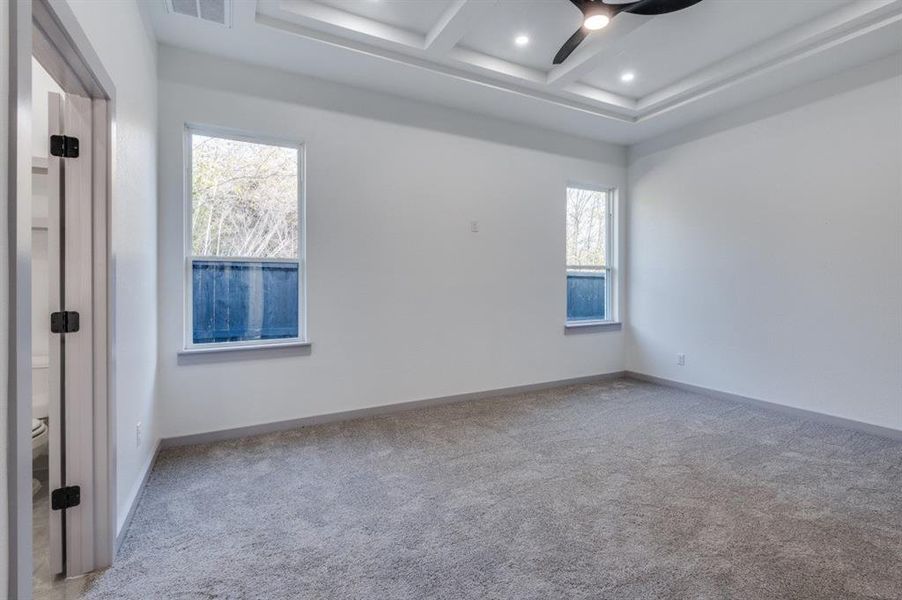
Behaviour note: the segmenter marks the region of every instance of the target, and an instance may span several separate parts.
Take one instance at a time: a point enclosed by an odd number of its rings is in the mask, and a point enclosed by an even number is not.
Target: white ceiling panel
[[[425,34],[438,22],[442,15],[452,3],[452,0],[317,0],[317,2],[349,13],[367,18],[413,32]]]
[[[599,67],[581,80],[588,85],[633,97],[641,97],[658,90],[692,73],[795,27],[849,4],[848,0],[705,0],[698,4],[679,12],[647,18],[647,22],[613,43],[607,52],[595,59]],[[633,71],[637,77],[628,84],[621,82],[620,75],[626,71]]]
[[[581,25],[582,19],[580,11],[567,0],[500,0],[478,22],[474,24],[460,42],[459,46],[539,70],[548,71],[552,66],[552,59],[563,44]],[[521,34],[529,37],[529,43],[522,47],[515,44],[514,39]]]

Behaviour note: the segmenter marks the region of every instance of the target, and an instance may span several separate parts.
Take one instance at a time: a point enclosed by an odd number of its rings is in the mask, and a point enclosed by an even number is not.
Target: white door
[[[77,575],[90,571],[94,566],[93,463],[93,334],[92,311],[93,276],[92,143],[92,107],[89,99],[70,94],[63,98],[51,92],[49,100],[49,127],[51,136],[66,136],[68,150],[48,157],[49,217],[52,221],[48,237],[48,258],[51,312],[69,317],[66,321],[58,317],[50,340],[50,400],[49,481],[51,497],[50,520],[50,564],[52,574]],[[77,156],[72,156],[73,140],[77,140],[78,148]],[[75,330],[73,313],[78,313],[78,326]],[[73,502],[78,487],[78,504]]]

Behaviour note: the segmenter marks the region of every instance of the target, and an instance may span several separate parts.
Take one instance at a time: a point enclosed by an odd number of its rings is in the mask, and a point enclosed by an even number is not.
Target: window
[[[575,325],[614,321],[612,296],[613,280],[612,257],[613,191],[569,186],[567,190],[567,227],[566,250],[567,296],[567,323]]]
[[[185,151],[188,158],[188,219],[186,271],[187,307],[186,348],[248,346],[305,340],[302,146],[188,127]]]

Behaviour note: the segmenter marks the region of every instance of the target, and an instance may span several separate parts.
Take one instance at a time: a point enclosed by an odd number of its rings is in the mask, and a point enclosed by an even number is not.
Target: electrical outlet
[[[473,233],[478,233],[479,231],[479,222],[477,221],[470,221],[470,231]]]
[[[140,447],[142,442],[142,422],[138,421],[136,424],[136,447]]]
[[[679,353],[676,358],[676,364],[679,366],[685,366],[685,354]]]

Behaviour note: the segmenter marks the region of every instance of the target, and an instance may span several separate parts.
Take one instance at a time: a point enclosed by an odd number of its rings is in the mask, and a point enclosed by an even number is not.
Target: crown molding
[[[488,77],[423,59],[383,49],[379,49],[344,38],[309,29],[286,21],[258,14],[255,19],[258,24],[312,40],[342,48],[349,51],[405,65],[409,67],[428,71],[470,83],[522,96],[600,117],[618,121],[632,123],[635,119],[624,111],[620,112],[616,106],[603,106],[586,98],[587,102],[574,101],[565,96],[546,93],[524,86],[506,82],[502,76]]]
[[[663,88],[636,99],[586,84],[579,79],[592,70],[610,43],[610,38],[596,37],[564,64],[542,71],[455,45],[478,14],[498,1],[456,0],[426,34],[412,32],[309,0],[259,0],[254,18],[255,23],[318,42],[499,90],[620,122],[637,123],[652,120],[661,115],[793,64],[902,22],[902,0],[872,0],[854,3],[746,49]],[[623,35],[643,26],[648,20],[624,19],[614,24]]]
[[[773,71],[900,22],[902,18],[902,0],[884,0],[880,2],[855,3],[798,28],[777,36],[700,71],[695,74],[640,99],[637,104],[636,121],[648,120],[667,111]]]

